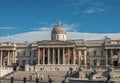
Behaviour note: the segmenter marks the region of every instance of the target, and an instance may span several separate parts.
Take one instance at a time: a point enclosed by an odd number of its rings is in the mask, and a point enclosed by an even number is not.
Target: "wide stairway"
[[[67,71],[40,71],[36,73],[37,72],[31,71],[19,71],[11,75],[12,77],[13,75],[14,79],[21,80],[23,80],[24,76],[25,78],[26,76],[27,80],[30,80],[31,75],[32,77],[32,81],[35,81],[36,77],[36,76],[39,77],[40,80],[40,76],[43,75],[43,80],[41,81],[48,82],[48,75],[50,75],[51,79],[52,77],[53,83],[61,83],[64,79],[65,77],[64,76],[66,75]]]

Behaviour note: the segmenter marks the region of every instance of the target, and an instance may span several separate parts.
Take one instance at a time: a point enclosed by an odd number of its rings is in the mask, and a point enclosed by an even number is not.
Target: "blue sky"
[[[34,31],[38,31],[51,30],[56,24],[59,20],[61,21],[61,25],[64,26],[67,31],[81,32],[96,33],[119,33],[120,31],[120,0],[0,0],[0,36],[5,36],[9,34],[11,35],[28,32]]]

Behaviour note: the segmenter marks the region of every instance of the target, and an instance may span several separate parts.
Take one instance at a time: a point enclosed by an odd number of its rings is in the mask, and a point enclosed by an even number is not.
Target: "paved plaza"
[[[51,79],[52,77],[53,83],[61,83],[64,79],[64,75],[67,73],[64,71],[65,72],[61,71],[63,72],[58,71],[60,72],[54,71],[47,71],[43,72],[45,71],[41,72],[37,72],[37,74],[34,72],[33,72],[19,71],[15,73],[10,75],[11,76],[8,76],[4,79],[2,79],[1,83],[10,83],[10,78],[13,77],[14,77],[15,81],[15,83],[23,83],[23,78],[26,77],[27,81],[26,83],[36,83],[36,74],[38,78],[39,76],[39,79],[40,83],[48,83],[48,75],[50,75]],[[42,81],[41,79],[40,81],[40,76],[43,75],[44,76]],[[32,77],[31,79],[30,81],[30,77]]]
[[[36,83],[36,77],[38,77],[40,82],[41,83],[48,83],[48,75],[52,78],[53,82],[54,83],[63,83],[61,82],[65,79],[65,75],[66,76],[68,71],[36,71],[38,72],[34,71],[18,71],[14,73],[9,76],[8,76],[1,80],[1,83],[10,83],[11,81],[10,82],[11,77],[14,77],[14,83],[24,83],[23,80],[24,76],[25,77],[27,81],[25,82],[28,83]],[[68,82],[68,79],[77,80],[88,80],[88,79],[84,77],[86,76],[84,76],[86,72],[90,72],[94,70],[92,69],[83,69],[82,72],[80,70],[80,76],[77,78],[72,77],[68,77],[67,80]],[[94,81],[101,80],[106,81],[107,78],[103,77],[102,75],[104,71],[107,71],[104,69],[98,69],[97,72],[98,73],[94,75],[94,79],[93,79]],[[113,72],[112,75],[112,80],[116,82],[114,83],[120,83],[119,80],[120,82],[120,74],[119,76],[120,71],[119,69],[115,69],[111,72]],[[43,75],[43,80],[40,79],[41,75]]]

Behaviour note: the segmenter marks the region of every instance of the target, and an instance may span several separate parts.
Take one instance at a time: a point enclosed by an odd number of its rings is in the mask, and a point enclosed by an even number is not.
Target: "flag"
[[[44,59],[43,58],[43,49],[40,49],[40,60]]]
[[[70,55],[69,59],[72,60],[73,58],[73,49],[70,49]]]

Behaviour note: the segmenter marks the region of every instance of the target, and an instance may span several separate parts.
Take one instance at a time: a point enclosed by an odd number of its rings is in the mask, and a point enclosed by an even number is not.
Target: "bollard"
[[[40,79],[36,78],[36,83],[39,83],[39,80]]]
[[[26,77],[23,78],[23,83],[26,83]]]
[[[14,83],[14,77],[11,77],[11,83]]]

